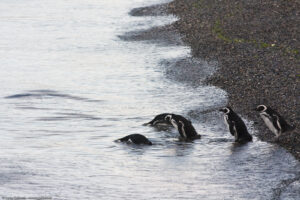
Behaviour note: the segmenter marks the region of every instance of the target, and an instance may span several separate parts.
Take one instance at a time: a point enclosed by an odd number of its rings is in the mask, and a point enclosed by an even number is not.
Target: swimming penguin
[[[267,106],[263,105],[258,105],[256,109],[254,110],[258,111],[261,117],[265,123],[268,128],[274,133],[277,139],[278,139],[279,136],[284,132],[292,131],[295,127],[290,125],[285,121],[283,117],[282,117],[274,110]]]
[[[167,125],[171,126],[172,124],[171,125],[170,121],[166,120],[166,116],[170,115],[174,115],[170,113],[162,113],[164,114],[160,114],[154,117],[154,119],[147,123],[143,124],[143,125],[147,126],[146,125],[154,126],[159,125]]]
[[[144,135],[138,134],[133,134],[126,136],[115,141],[126,142],[130,142],[136,144],[141,144],[152,145],[152,142],[147,139]]]
[[[235,142],[243,143],[247,142],[252,141],[252,136],[249,134],[246,126],[242,119],[229,107],[226,107],[221,109],[218,111],[224,112],[225,115],[224,116],[225,124],[227,125],[230,132],[235,138]]]
[[[198,134],[192,124],[191,121],[187,120],[187,119],[180,115],[172,114],[173,115],[168,115],[164,118],[168,121],[177,129],[182,139],[189,140],[200,139],[201,137],[202,136]]]

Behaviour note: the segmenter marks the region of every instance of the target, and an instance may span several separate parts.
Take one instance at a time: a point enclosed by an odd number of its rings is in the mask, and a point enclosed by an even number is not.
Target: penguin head
[[[171,122],[172,116],[171,115],[167,115],[166,117],[165,115],[165,120],[169,122]]]
[[[267,106],[263,105],[258,105],[255,110],[259,112],[263,112],[267,110]]]
[[[219,110],[219,111],[223,112],[228,115],[231,111],[232,113],[232,109],[228,106],[226,107],[225,107]]]

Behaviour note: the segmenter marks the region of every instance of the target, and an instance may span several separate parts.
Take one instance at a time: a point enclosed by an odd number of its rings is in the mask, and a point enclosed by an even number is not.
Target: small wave
[[[61,121],[70,120],[73,118],[63,117],[59,117],[61,116],[57,117],[46,117],[38,118],[37,121]]]
[[[44,98],[55,97],[67,99],[82,101],[89,102],[102,102],[102,100],[95,100],[82,97],[66,94],[62,94],[56,91],[50,90],[32,90],[27,93],[24,93],[12,95],[4,97],[4,98],[9,99],[13,99],[30,98]]]
[[[84,114],[68,113],[56,113],[63,116],[46,117],[38,118],[37,121],[59,121],[72,120],[76,119],[93,120],[101,120],[101,118],[90,115]]]
[[[43,108],[28,106],[21,106],[17,107],[17,109],[26,110],[52,110],[49,108]]]
[[[75,113],[55,113],[57,114],[66,116],[70,118],[83,118],[89,120],[100,120],[103,118],[96,117],[92,115],[87,114]]]
[[[52,90],[44,89],[40,89],[42,90],[31,90],[28,92],[34,92],[47,93],[56,93],[56,91]]]
[[[18,98],[31,97],[35,95],[28,93],[29,94],[24,93],[26,94],[18,94],[4,97],[8,99],[13,98]]]

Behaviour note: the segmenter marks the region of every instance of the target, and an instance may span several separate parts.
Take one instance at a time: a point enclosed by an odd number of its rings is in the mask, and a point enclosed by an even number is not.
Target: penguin
[[[115,141],[126,142],[130,142],[134,144],[139,144],[152,145],[152,142],[147,139],[144,135],[138,134],[133,134],[126,136]]]
[[[163,125],[167,126],[171,126],[173,125],[169,122],[171,121],[166,120],[166,116],[170,115],[174,115],[170,113],[163,113],[161,114],[160,114],[154,117],[154,119],[147,123],[146,123],[142,125],[148,126],[146,125],[154,126],[161,125],[159,126]]]
[[[198,134],[192,124],[191,121],[187,120],[187,119],[180,115],[173,114],[171,115],[167,115],[165,118],[165,120],[172,124],[178,131],[180,135],[180,137],[184,139],[185,140],[189,140],[200,139],[201,137],[202,136]]]
[[[292,126],[287,123],[283,117],[279,115],[276,111],[272,109],[268,106],[264,105],[258,105],[255,110],[258,111],[261,117],[265,123],[268,128],[275,134],[276,139],[278,139],[278,138],[282,133],[294,130],[296,126]]]
[[[252,141],[252,137],[249,133],[245,124],[241,118],[229,107],[228,106],[219,110],[220,111],[224,113],[224,120],[231,134],[231,135],[235,137],[235,142],[242,143],[244,143]]]

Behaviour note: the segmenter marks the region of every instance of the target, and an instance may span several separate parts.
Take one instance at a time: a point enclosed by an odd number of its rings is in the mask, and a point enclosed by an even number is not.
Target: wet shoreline
[[[129,13],[134,16],[148,16],[172,14],[180,18],[173,24],[148,30],[135,34],[132,40],[155,40],[174,45],[182,44],[175,39],[180,34],[185,44],[191,47],[193,59],[200,59],[209,62],[218,63],[218,70],[206,80],[199,80],[196,72],[204,65],[200,63],[197,67],[188,68],[191,62],[182,62],[173,70],[182,74],[176,78],[176,73],[172,75],[175,81],[186,82],[194,86],[204,82],[209,85],[213,85],[224,89],[228,94],[229,100],[228,104],[233,107],[235,111],[244,117],[254,122],[258,137],[263,141],[274,142],[274,136],[265,126],[257,113],[252,110],[257,104],[265,104],[269,105],[283,115],[291,123],[297,127],[293,132],[284,134],[279,139],[278,144],[291,152],[296,158],[300,160],[300,139],[299,128],[300,124],[299,89],[299,63],[299,32],[296,17],[299,13],[299,4],[295,1],[283,2],[263,2],[255,1],[250,3],[241,2],[199,1],[194,0],[186,2],[176,0],[168,4],[164,4],[134,9]],[[189,69],[180,71],[180,66]]]

